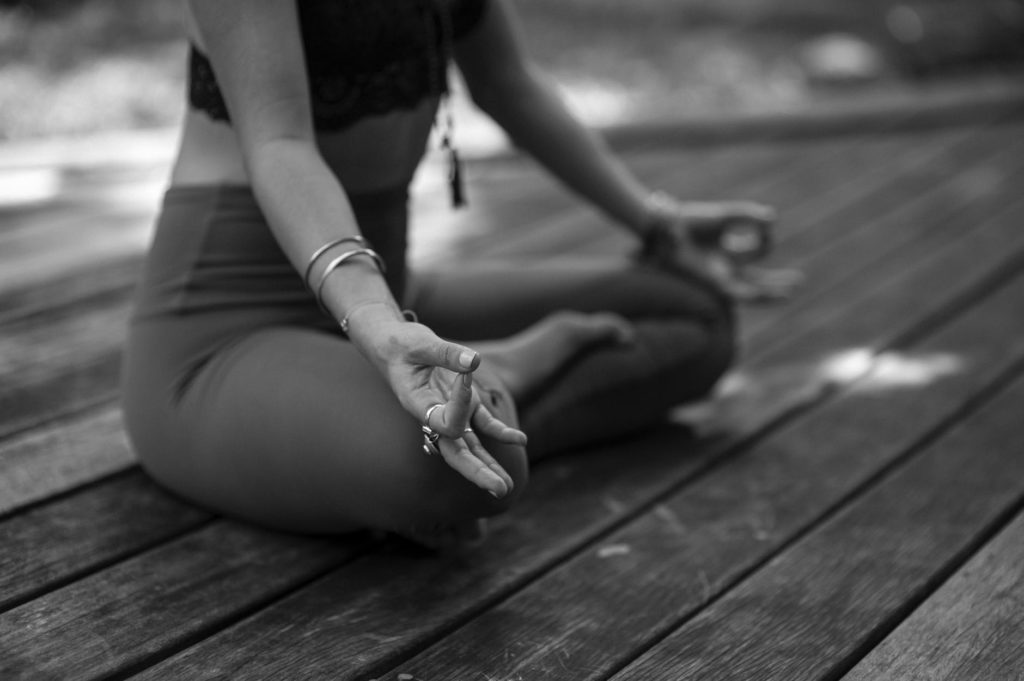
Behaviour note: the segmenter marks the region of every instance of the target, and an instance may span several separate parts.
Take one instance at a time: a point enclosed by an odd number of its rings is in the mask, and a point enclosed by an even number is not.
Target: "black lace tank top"
[[[296,0],[304,49],[314,123],[317,130],[341,130],[365,116],[412,108],[427,97],[447,93],[447,67],[452,42],[470,31],[482,17],[487,0]],[[193,45],[189,57],[189,103],[216,120],[231,120],[210,60]]]

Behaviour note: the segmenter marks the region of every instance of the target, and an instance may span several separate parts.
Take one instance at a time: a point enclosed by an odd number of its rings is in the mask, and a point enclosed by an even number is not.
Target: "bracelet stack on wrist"
[[[304,272],[303,279],[306,286],[313,294],[318,306],[328,317],[330,314],[323,302],[322,293],[327,280],[334,271],[354,258],[362,256],[370,258],[381,274],[385,273],[386,267],[382,257],[375,251],[369,247],[369,243],[364,237],[356,235],[341,238],[328,242],[316,250],[311,257]],[[345,252],[336,257],[327,264],[320,276],[319,283],[315,288],[311,286],[310,276],[317,261],[335,247],[348,242],[356,243],[359,247]]]
[[[303,275],[305,287],[312,292],[319,307],[325,315],[332,316],[323,303],[322,296],[324,286],[331,273],[354,258],[362,256],[370,258],[382,275],[386,272],[386,266],[381,256],[371,248],[369,243],[363,236],[355,235],[332,240],[317,249],[310,258]],[[372,299],[356,303],[350,308],[338,323],[344,333],[348,335],[353,315],[361,309],[373,306],[381,305],[391,308],[398,316],[410,322],[418,322],[415,313],[410,310],[399,310],[391,299]],[[310,282],[310,277],[318,260],[332,249],[344,243],[355,243],[358,247],[342,253],[328,263],[321,274],[317,286],[313,287]]]

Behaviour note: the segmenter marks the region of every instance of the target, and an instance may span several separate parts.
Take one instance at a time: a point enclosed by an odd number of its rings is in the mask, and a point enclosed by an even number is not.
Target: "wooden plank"
[[[47,230],[45,222],[41,223],[40,234],[30,233],[13,243],[5,244],[0,271],[0,291],[8,291],[41,285],[57,273],[90,270],[131,255],[140,256],[148,244],[152,231],[153,214],[157,205],[154,201],[152,209],[104,211],[82,211],[75,222],[65,225],[63,230]]]
[[[897,192],[910,177],[929,177],[928,171],[934,163],[945,169],[948,176],[967,169],[960,150],[980,143],[988,148],[986,139],[1005,144],[1012,143],[1024,132],[1024,127],[1019,119],[1007,121],[996,121],[991,125],[972,129],[943,131],[943,135],[937,139],[934,133],[900,137],[907,145],[888,154],[873,157],[874,169],[858,178],[840,178],[812,201],[799,201],[799,195],[757,197],[769,201],[775,201],[785,207],[780,219],[780,235],[782,243],[800,252],[811,252],[802,242],[812,243],[819,247],[826,247],[835,242],[830,233],[816,227],[862,210],[858,203],[870,194],[876,214],[886,213],[908,197]],[[974,172],[971,177],[983,182],[991,177]],[[842,174],[842,162],[835,172]],[[928,184],[921,184],[921,191],[928,189]]]
[[[833,339],[826,355],[803,352],[797,346],[780,342],[762,342],[752,355],[750,364],[759,367],[768,362],[777,364],[818,362],[849,351],[870,353],[878,347],[875,332],[888,322],[888,315],[879,304],[879,297],[885,297],[887,303],[913,306],[925,329],[948,313],[969,304],[980,288],[984,288],[989,277],[974,267],[976,257],[983,257],[994,271],[1015,271],[1020,269],[1021,231],[1017,228],[1024,212],[1021,200],[1017,200],[1003,207],[991,206],[996,212],[969,230],[970,239],[947,241],[934,250],[927,261],[890,259],[865,270],[861,276],[875,279],[875,286],[869,289],[847,284],[833,300],[842,301],[842,306],[797,309],[787,322],[799,324],[809,338],[820,337],[822,345]],[[848,325],[848,336],[840,341],[830,330],[842,318]],[[952,293],[950,284],[951,274],[956,272],[958,292],[950,296],[939,295],[939,291]],[[913,335],[919,332],[920,328],[911,328],[905,333]]]
[[[602,537],[599,542],[386,675],[410,674],[417,678],[467,678],[476,673],[504,678],[604,679],[653,641],[659,640],[681,620],[729,588],[730,584],[772,555],[866,481],[907,454],[936,427],[986,391],[1011,366],[1024,362],[1024,320],[1008,321],[1005,315],[1019,306],[1021,291],[1018,281],[919,347],[893,356],[893,360],[914,363],[954,356],[967,365],[960,373],[939,378],[926,390],[912,386],[887,387],[885,363],[833,402],[758,442],[751,451],[714,471],[618,531]],[[698,673],[692,676],[679,671],[658,678],[711,678]],[[724,636],[720,645],[726,650],[740,642]],[[734,678],[763,678],[748,669]],[[976,336],[989,333],[1001,336],[979,343]]]
[[[36,318],[28,318],[7,326],[0,340],[0,374],[4,379],[0,391],[0,438],[61,415],[111,401],[116,396],[121,351],[126,333],[129,312],[122,296],[93,301],[91,306],[65,308],[42,324]]]
[[[231,623],[347,561],[366,547],[365,538],[326,540],[274,533],[227,521],[218,521],[200,530],[1,614],[0,619],[0,678],[33,680],[42,678],[87,679],[127,672],[161,651],[178,649],[214,630]]]
[[[1024,516],[1019,515],[886,639],[857,664],[850,673],[843,677],[844,681],[982,681],[1020,678],[1024,656],[1024,570]]]
[[[931,187],[903,201],[874,203],[874,196],[859,205],[859,211],[836,214],[827,229],[832,232],[832,243],[815,251],[811,242],[798,244],[812,252],[808,256],[793,255],[793,264],[800,267],[807,277],[807,285],[785,307],[751,306],[745,312],[742,332],[745,342],[757,337],[771,339],[758,342],[758,351],[766,351],[772,343],[785,343],[784,339],[771,332],[783,317],[786,325],[812,326],[825,324],[842,309],[819,306],[817,300],[823,297],[844,300],[857,295],[861,280],[899,277],[910,260],[922,250],[940,250],[991,218],[996,211],[1004,210],[1004,201],[1016,201],[1015,187],[1020,181],[1024,156],[1020,152],[1024,145],[1005,146],[992,156],[973,159],[973,164],[960,166],[989,173],[1000,179],[989,195],[969,195],[962,190],[963,181],[959,175],[943,173],[934,178]],[[916,179],[907,183],[908,192],[914,191],[919,183]],[[888,211],[880,214],[869,213],[875,205]]]
[[[76,271],[52,276],[45,281],[27,288],[15,288],[0,292],[0,328],[10,328],[28,318],[35,318],[39,324],[49,315],[59,314],[60,309],[79,306],[90,309],[99,301],[116,299],[126,306],[141,272],[142,260],[140,255],[132,254],[119,259],[105,261],[101,263],[85,264]]]
[[[416,563],[371,555],[235,628],[229,630],[155,668],[143,678],[175,678],[208,674],[287,676],[300,659],[309,671],[336,674],[339,659],[353,669],[344,679],[373,674],[417,650],[514,591],[632,517],[636,512],[685,483],[737,443],[729,439],[694,446],[690,456],[680,456],[689,443],[664,431],[661,441],[641,440],[631,444],[628,455],[614,445],[574,457],[562,457],[538,468],[525,497],[511,519],[498,520],[493,538],[468,561],[461,557]],[[915,307],[880,298],[869,302],[889,316],[870,330],[871,339],[884,339],[914,325]],[[827,342],[819,335],[802,348],[806,352],[834,346],[838,339],[847,340],[847,326],[860,326],[854,318],[837,320]],[[1014,343],[1011,354],[1020,352],[1018,334],[984,334],[995,343]],[[989,252],[966,266],[976,277],[990,269]],[[764,421],[752,423],[737,438],[746,437],[778,416],[778,412],[762,415]],[[921,292],[946,301],[956,296],[957,281],[944,290]],[[268,623],[285,618],[290,628],[285,632],[269,631]],[[385,594],[371,587],[381,579],[395,586]],[[1004,324],[1006,307],[990,318]],[[798,328],[790,336],[795,346],[802,347]],[[775,395],[771,406],[781,409],[784,396]],[[564,607],[570,612],[584,605],[578,600]],[[505,675],[509,661],[504,659],[498,670]],[[965,371],[957,380],[977,380]],[[1024,236],[1018,236],[1015,246],[1024,246]],[[537,643],[525,631],[522,640]],[[1002,228],[1012,235],[1014,224]],[[976,327],[968,335],[973,344]],[[343,591],[344,598],[328,598]],[[631,465],[621,465],[627,455]]]
[[[679,628],[615,677],[616,681],[690,678],[833,679],[859,657],[860,649],[896,623],[956,567],[988,535],[1024,506],[1024,460],[1017,445],[1024,436],[1019,406],[1024,402],[1024,381],[1018,376],[1016,382],[947,435],[877,484],[689,622]]]
[[[52,502],[0,522],[0,544],[4,549],[0,556],[0,612],[63,584],[197,527],[211,518],[209,514],[170,496],[147,477],[137,471],[107,483],[103,494],[91,494],[87,491]]]
[[[0,516],[109,476],[134,464],[135,458],[125,437],[119,407],[108,407],[95,412],[80,415],[70,420],[33,430],[0,443]]]

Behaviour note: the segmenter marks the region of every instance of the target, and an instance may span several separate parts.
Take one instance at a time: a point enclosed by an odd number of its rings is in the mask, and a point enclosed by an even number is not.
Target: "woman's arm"
[[[700,234],[719,233],[737,223],[756,224],[764,235],[774,220],[774,210],[764,205],[747,201],[706,202],[677,200],[662,194],[652,194],[609,150],[603,141],[572,115],[561,99],[525,54],[517,20],[506,0],[490,0],[480,25],[456,45],[456,56],[474,102],[506,130],[515,143],[537,159],[568,186],[645,240],[642,255],[650,263],[670,269],[700,270],[738,299],[774,299],[788,297],[801,278],[791,271],[777,272],[752,268],[729,257]]]
[[[572,189],[624,225],[638,232],[643,229],[647,214],[646,204],[649,192],[607,148],[602,139],[580,123],[567,108],[562,99],[525,54],[520,27],[513,12],[504,0],[490,0],[480,25],[456,44],[456,58],[474,102],[507,132],[515,144],[529,153]]]
[[[294,0],[189,0],[192,22],[200,42],[212,61],[237,135],[254,194],[278,242],[298,273],[304,273],[311,255],[330,241],[359,235],[358,225],[344,190],[317,150],[310,106],[300,29]],[[377,268],[368,258],[355,258],[324,275],[337,250],[320,260],[309,278],[322,293],[323,304],[338,319],[350,315],[349,337],[367,359],[380,370],[407,411],[420,421],[433,404],[442,404],[428,425],[444,435],[441,450],[449,464],[469,479],[500,497],[511,489],[511,479],[477,442],[467,444],[464,429],[470,421],[482,433],[510,443],[523,444],[526,436],[495,419],[473,393],[470,374],[479,364],[479,355],[468,348],[442,340],[422,325],[406,322]]]
[[[190,0],[189,5],[197,35],[215,68],[244,157],[252,189],[280,245],[295,268],[302,273],[311,254],[325,242],[360,233],[344,191],[316,149],[297,13],[294,1]],[[361,258],[333,273],[324,289],[324,304],[339,320],[351,308],[370,299],[394,302],[382,278],[376,274],[371,263]],[[310,279],[317,282],[318,270]]]

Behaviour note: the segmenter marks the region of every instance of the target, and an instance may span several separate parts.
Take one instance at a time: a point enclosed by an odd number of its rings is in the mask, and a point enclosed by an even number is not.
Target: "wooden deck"
[[[743,310],[743,360],[729,383],[735,391],[726,431],[696,439],[675,422],[637,439],[550,460],[538,466],[520,506],[494,522],[488,543],[460,554],[435,557],[393,540],[307,538],[273,533],[208,514],[163,492],[136,467],[118,421],[117,365],[128,303],[166,162],[47,166],[61,190],[36,204],[0,209],[0,679],[194,679],[569,680],[1024,679],[1024,107],[1011,107],[956,124],[916,127],[912,119],[841,135],[750,140],[696,148],[634,141],[624,157],[650,184],[688,196],[750,197],[775,203],[782,211],[776,260],[801,266],[810,283],[790,304]],[[420,192],[412,258],[421,264],[447,252],[479,257],[542,257],[574,247],[597,255],[624,251],[629,241],[598,216],[580,207],[522,159],[477,162],[469,171],[471,208],[452,215],[439,192]]]

